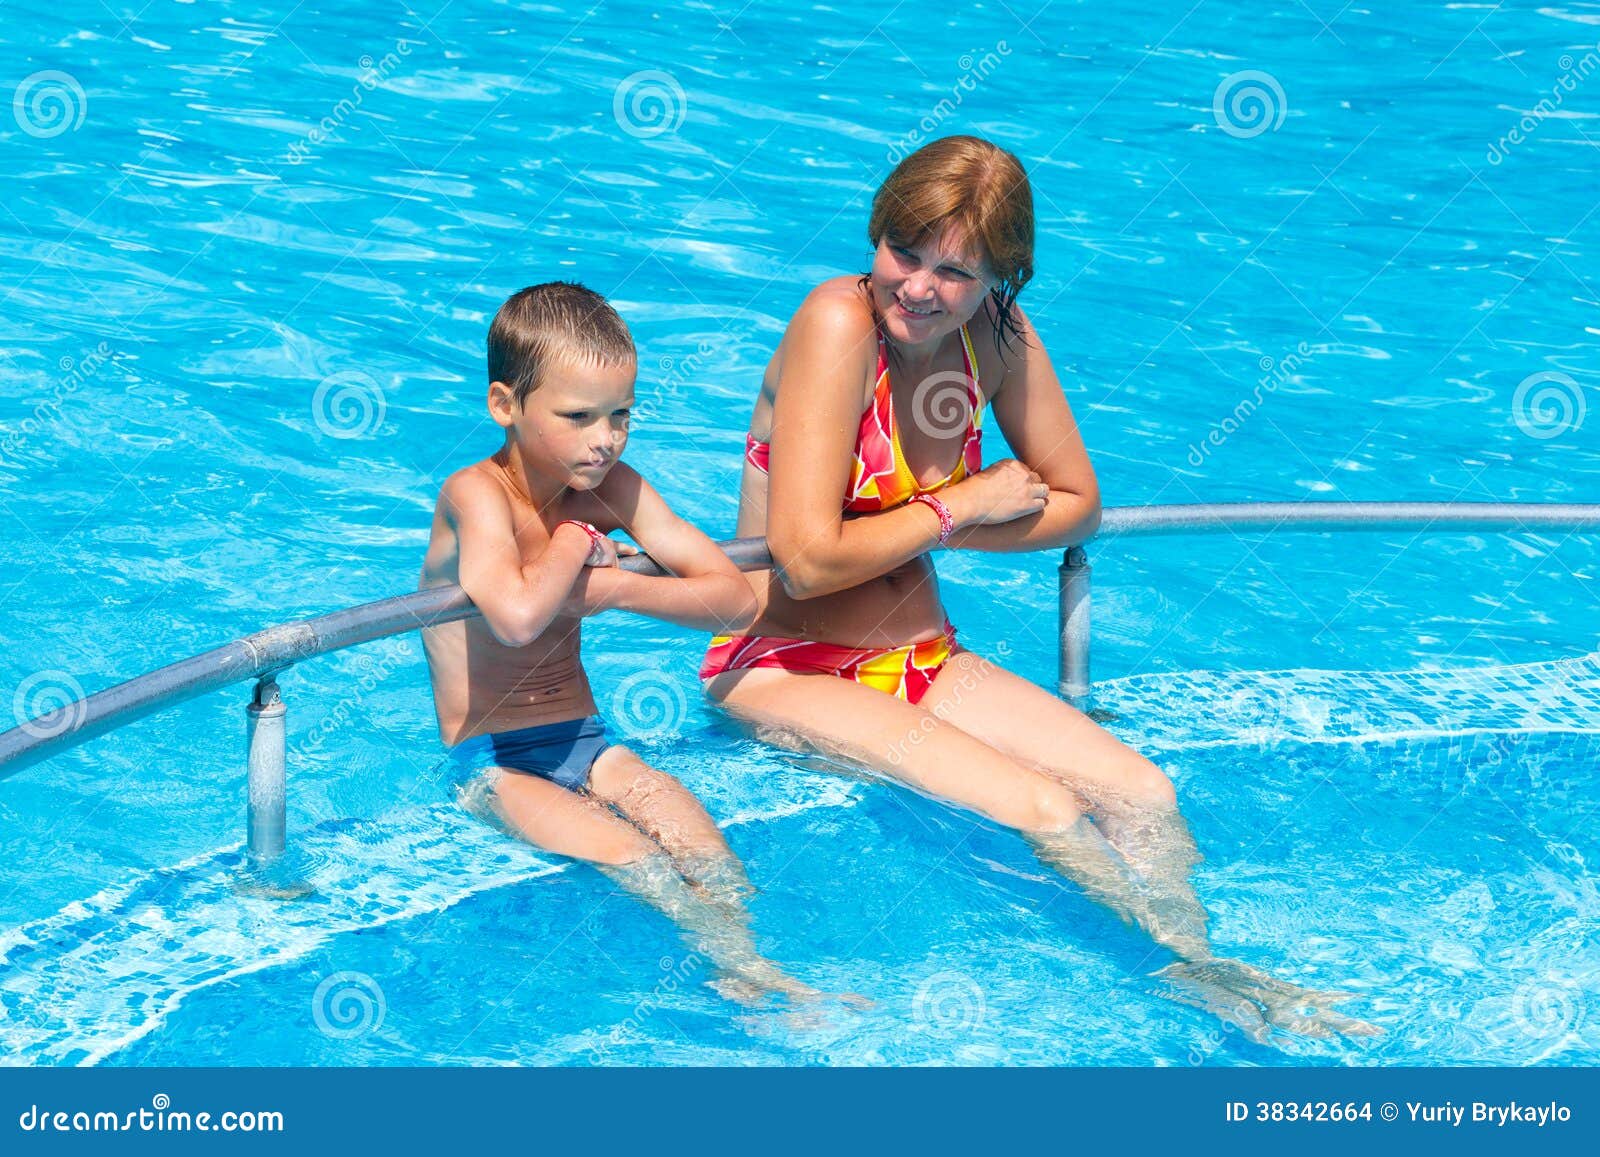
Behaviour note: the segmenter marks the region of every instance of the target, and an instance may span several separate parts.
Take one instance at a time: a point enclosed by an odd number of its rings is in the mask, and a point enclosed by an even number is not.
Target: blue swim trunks
[[[488,768],[499,767],[544,778],[573,791],[586,787],[594,761],[611,745],[605,738],[605,724],[597,714],[585,718],[473,737],[451,748],[449,752],[454,782],[459,783]]]

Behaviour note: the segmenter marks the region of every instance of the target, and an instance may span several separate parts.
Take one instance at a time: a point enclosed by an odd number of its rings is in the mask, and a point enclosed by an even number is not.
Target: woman
[[[960,135],[933,142],[902,161],[875,195],[868,230],[875,252],[868,275],[830,279],[811,293],[791,321],[765,373],[747,439],[738,534],[767,536],[775,568],[751,576],[762,608],[748,635],[714,639],[701,672],[708,695],[773,742],[839,756],[1018,830],[1044,861],[1180,957],[1162,972],[1186,998],[1226,1013],[1260,1038],[1275,1026],[1318,1035],[1370,1028],[1317,1007],[1337,998],[1277,981],[1244,964],[1213,957],[1189,874],[1198,857],[1168,779],[1158,768],[1052,694],[959,646],[942,606],[930,553],[941,548],[1001,552],[1064,548],[1093,536],[1101,516],[1097,481],[1051,361],[1015,299],[1032,274],[1032,191],[1017,158],[987,141]],[[981,469],[981,415],[987,405],[1017,457]]]

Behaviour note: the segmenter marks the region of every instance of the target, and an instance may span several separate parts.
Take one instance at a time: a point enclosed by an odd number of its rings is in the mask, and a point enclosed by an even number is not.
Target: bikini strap
[[[881,393],[890,389],[887,373],[889,366],[884,333],[879,328],[877,338],[877,347],[878,353],[873,400],[875,405],[882,403]]]
[[[966,373],[969,384],[969,403],[973,413],[971,428],[975,432],[981,429],[983,406],[983,396],[977,370],[977,360],[971,342],[967,327],[963,325],[960,331]]]

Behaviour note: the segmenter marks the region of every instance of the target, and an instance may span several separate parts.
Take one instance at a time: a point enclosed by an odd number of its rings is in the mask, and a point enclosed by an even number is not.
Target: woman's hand
[[[997,462],[940,493],[940,497],[950,509],[958,527],[974,525],[1005,523],[1042,512],[1048,500],[1049,488],[1039,474],[1017,459],[1009,458]]]

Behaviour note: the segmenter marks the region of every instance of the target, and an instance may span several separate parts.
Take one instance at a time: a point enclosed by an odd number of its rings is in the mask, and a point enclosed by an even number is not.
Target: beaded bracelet
[[[947,546],[956,528],[955,521],[947,505],[931,494],[916,494],[909,499],[909,503],[923,503],[935,512],[939,520],[940,526],[938,541],[940,545]]]

